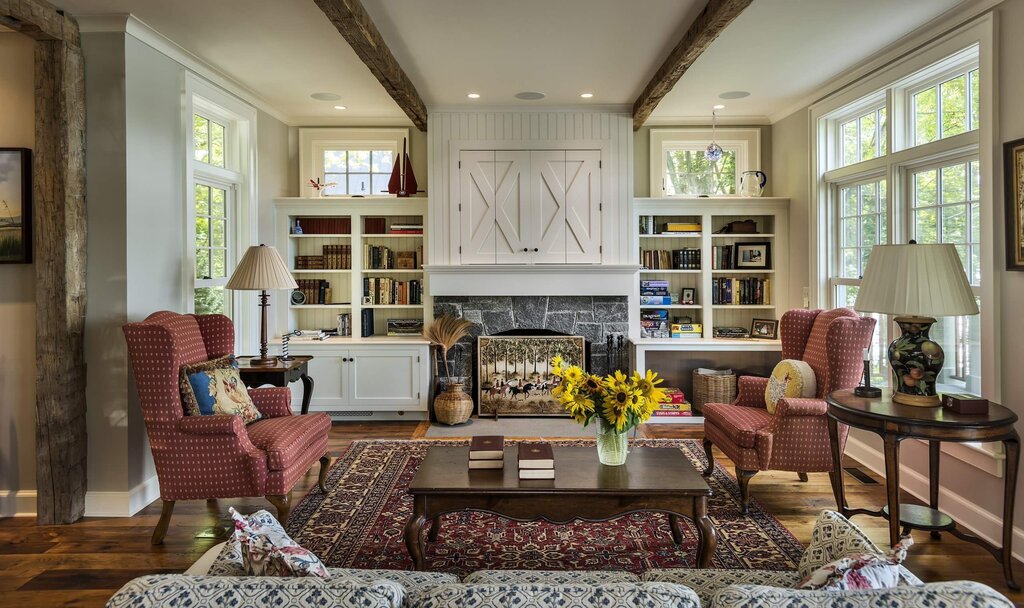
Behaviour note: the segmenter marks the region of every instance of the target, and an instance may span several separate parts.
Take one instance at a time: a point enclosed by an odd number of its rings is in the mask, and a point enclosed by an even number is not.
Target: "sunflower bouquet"
[[[560,380],[552,392],[574,420],[586,426],[596,421],[598,425],[598,446],[602,464],[621,464],[625,461],[627,431],[647,421],[660,404],[666,399],[665,391],[657,386],[664,381],[654,372],[649,370],[645,373],[635,372],[630,376],[619,371],[604,377],[588,373],[575,365],[566,366],[563,358],[556,356],[551,360],[551,373]],[[607,462],[602,447],[618,450],[622,454],[612,454],[610,460],[620,459],[622,462]]]

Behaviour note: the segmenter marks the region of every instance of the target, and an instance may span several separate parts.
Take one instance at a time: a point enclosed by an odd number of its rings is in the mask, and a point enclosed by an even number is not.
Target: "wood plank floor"
[[[89,518],[70,526],[36,526],[34,518],[9,518],[0,520],[0,595],[9,605],[23,607],[102,606],[114,591],[130,579],[145,573],[182,571],[219,540],[205,537],[201,533],[228,524],[227,510],[230,505],[244,512],[271,507],[262,498],[181,502],[176,507],[164,545],[153,548],[148,540],[161,512],[158,500],[132,518]],[[981,548],[945,535],[935,542],[925,533],[915,532],[916,545],[911,549],[907,565],[925,581],[972,579],[991,585],[1017,602],[1024,602],[1024,593],[1011,593],[1004,584],[998,564]],[[813,523],[820,510],[835,507],[827,474],[810,474],[809,483],[800,483],[794,473],[759,473],[751,482],[751,495],[758,500],[804,543],[808,542]],[[339,454],[353,439],[405,439],[422,437],[427,427],[425,423],[339,423],[333,427],[330,440],[332,454]],[[884,502],[884,484],[866,484],[846,475],[847,496],[852,506],[878,506]],[[643,428],[645,436],[663,438],[701,438],[701,428],[682,425],[663,425]],[[880,546],[888,543],[887,523],[880,519],[860,516],[855,520]],[[296,501],[315,485],[317,466],[296,485],[293,497]],[[716,459],[731,471],[733,465],[719,452]],[[1018,563],[1018,577],[1024,578],[1024,571]]]

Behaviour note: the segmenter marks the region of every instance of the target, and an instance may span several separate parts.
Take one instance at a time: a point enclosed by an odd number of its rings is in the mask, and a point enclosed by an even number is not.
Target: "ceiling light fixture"
[[[705,158],[710,162],[716,162],[723,158],[724,152],[721,146],[717,144],[716,137],[717,116],[716,113],[718,106],[714,106],[712,114],[712,142],[707,147],[704,152]]]
[[[750,93],[747,91],[738,90],[734,91],[729,91],[721,93],[719,96],[720,99],[739,99],[744,98],[750,96]]]
[[[336,105],[335,104],[334,109],[339,110],[346,110],[347,108],[347,106],[341,105]]]
[[[725,109],[725,105],[721,104],[717,104],[713,106],[713,110],[720,110]]]
[[[473,92],[467,94],[467,97],[471,99],[478,99],[480,98],[480,94]]]
[[[585,99],[589,99],[593,97],[593,93],[587,92],[580,94],[580,97]]]
[[[338,94],[327,92],[318,92],[310,95],[311,98],[320,101],[334,101],[338,100],[342,97]]]
[[[522,100],[540,100],[545,98],[545,94],[540,92],[532,91],[524,91],[518,93],[513,96],[516,98]]]

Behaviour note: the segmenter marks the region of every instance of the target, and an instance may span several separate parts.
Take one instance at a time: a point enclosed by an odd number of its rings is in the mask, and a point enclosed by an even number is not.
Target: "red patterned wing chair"
[[[807,362],[814,371],[817,389],[815,398],[788,398],[778,402],[774,415],[766,410],[765,396],[768,378],[740,377],[738,381],[738,396],[732,404],[710,403],[703,407],[705,436],[703,443],[708,461],[704,476],[711,475],[714,467],[712,445],[718,446],[735,464],[741,495],[740,513],[747,513],[749,498],[748,483],[757,471],[776,470],[798,472],[801,481],[807,481],[807,472],[829,472],[832,477],[842,472],[832,471],[831,448],[827,425],[825,396],[836,390],[858,386],[863,373],[863,351],[870,343],[875,325],[874,318],[861,317],[849,309],[842,308],[831,310],[790,310],[781,318],[782,359],[798,359]],[[844,446],[849,429],[842,425],[839,439]]]
[[[163,505],[161,516],[152,537],[153,544],[162,544],[176,500],[185,500],[265,496],[277,509],[279,521],[285,524],[290,508],[290,492],[295,482],[320,460],[319,486],[322,492],[330,460],[328,454],[328,438],[331,422],[327,413],[293,415],[289,388],[260,388],[247,391],[263,418],[246,426],[238,415],[185,416],[179,385],[181,366],[218,358],[234,352],[234,330],[230,319],[222,315],[186,315],[163,311],[152,314],[144,322],[127,324],[123,327],[157,473]]]

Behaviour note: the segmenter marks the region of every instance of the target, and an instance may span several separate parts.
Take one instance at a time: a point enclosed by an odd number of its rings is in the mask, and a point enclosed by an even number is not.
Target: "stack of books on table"
[[[663,402],[655,409],[649,422],[652,423],[680,423],[689,422],[693,416],[692,405],[685,399],[685,395],[682,390],[674,387],[665,388],[667,400]]]
[[[470,444],[469,457],[469,469],[503,469],[504,437],[500,435],[494,436],[477,436],[473,437]]]
[[[554,479],[554,466],[553,451],[551,445],[547,443],[520,443],[518,447],[518,463],[519,479]]]

